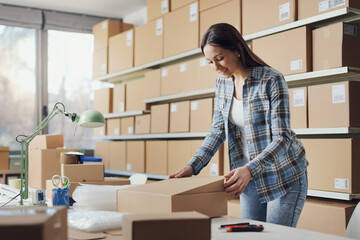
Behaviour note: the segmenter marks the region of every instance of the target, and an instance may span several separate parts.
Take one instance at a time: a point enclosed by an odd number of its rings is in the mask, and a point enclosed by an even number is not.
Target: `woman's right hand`
[[[186,166],[182,169],[177,172],[170,175],[169,174],[169,178],[174,178],[191,177],[194,173],[194,172],[193,168],[189,165]]]

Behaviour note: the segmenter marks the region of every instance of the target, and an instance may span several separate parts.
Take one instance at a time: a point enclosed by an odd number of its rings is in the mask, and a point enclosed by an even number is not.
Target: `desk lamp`
[[[24,135],[18,135],[15,140],[21,144],[21,160],[25,159],[21,163],[21,178],[20,201],[20,205],[23,205],[23,200],[28,198],[28,147],[30,143],[41,131],[54,117],[56,115],[60,113],[71,119],[73,123],[74,122],[78,123],[80,127],[89,128],[94,128],[104,126],[105,122],[104,117],[101,113],[95,110],[88,110],[83,113],[79,115],[75,113],[71,113],[65,112],[65,107],[63,103],[57,102],[54,107],[50,114],[36,127],[32,134],[28,136]],[[63,110],[59,108],[59,104],[62,106]],[[17,139],[22,136],[21,140]]]

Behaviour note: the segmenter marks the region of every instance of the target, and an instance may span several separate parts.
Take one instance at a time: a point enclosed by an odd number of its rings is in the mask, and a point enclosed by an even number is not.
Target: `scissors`
[[[52,178],[52,184],[58,189],[66,189],[70,187],[70,182],[68,177],[64,176],[61,177],[60,175],[54,175]]]

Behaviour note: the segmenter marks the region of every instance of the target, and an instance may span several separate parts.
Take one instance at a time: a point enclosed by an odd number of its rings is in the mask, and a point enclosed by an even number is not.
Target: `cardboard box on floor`
[[[100,182],[104,181],[104,164],[102,163],[93,163],[89,164],[61,164],[61,176],[65,176],[68,177],[71,182],[87,182],[89,181],[94,182],[98,181]]]
[[[347,23],[339,22],[324,27],[318,28],[312,31],[313,65],[313,71],[322,70],[346,66],[351,67],[360,67],[360,62],[358,57],[360,54],[360,37],[358,34],[359,30],[359,25]]]
[[[166,175],[168,174],[167,170],[168,164],[168,141],[146,141],[146,165],[145,163],[146,169],[145,173]]]
[[[349,7],[351,8],[360,9],[360,2],[357,0],[332,1],[316,0],[301,0],[299,1],[298,2],[298,18],[299,20],[325,13],[343,8]]]
[[[112,108],[113,98],[113,88],[101,88],[103,89],[95,90],[94,93],[94,100],[93,105],[94,109],[104,114],[112,113],[113,107]]]
[[[307,87],[300,87],[296,88],[291,88],[287,91],[289,91],[290,114],[291,116],[290,120],[291,124],[291,128],[295,129],[308,128],[308,102],[307,91]]]
[[[29,146],[29,150],[44,149],[52,149],[59,148],[64,146],[64,139],[62,134],[58,134],[54,135],[55,134],[49,135],[51,134],[48,134],[44,135],[38,135],[30,142]]]
[[[125,32],[120,33],[114,36],[109,39],[109,65],[108,69],[109,73],[113,73],[128,69],[134,67],[134,30],[132,29]]]
[[[145,82],[144,99],[152,98],[161,96],[161,69],[159,68],[160,69],[151,70],[145,73]]]
[[[40,207],[19,207],[3,209],[0,214],[0,230],[2,239],[28,239],[51,240],[55,239],[58,240],[68,240],[67,207],[46,207],[42,206]]]
[[[201,12],[208,9],[212,8],[216,6],[224,3],[230,1],[228,0],[199,0],[199,11]]]
[[[93,57],[92,79],[96,78],[104,76],[108,74],[108,48],[106,47],[107,48],[103,48],[95,50],[94,49]]]
[[[135,134],[149,134],[150,132],[150,114],[147,114],[143,115],[135,116]]]
[[[126,83],[126,111],[133,111],[146,110],[146,104],[142,102],[145,90],[145,80],[143,79],[138,79],[140,80],[136,80]]]
[[[169,108],[170,104],[162,104],[158,105],[152,105],[151,108],[151,116],[150,125],[151,123],[150,132],[153,133],[168,133],[169,131],[169,120],[170,116],[169,113],[170,109]]]
[[[189,132],[190,128],[190,101],[184,101],[180,102],[170,103],[170,133],[179,132]]]
[[[112,141],[108,144],[110,144],[110,147],[109,160],[110,161],[109,168],[107,169],[124,171],[126,170],[126,141]]]
[[[207,99],[193,100],[190,103],[190,132],[209,132],[211,128],[213,115],[213,98],[205,98]]]
[[[171,239],[176,240],[189,239],[206,240],[210,240],[211,230],[211,222],[210,218],[202,214],[195,212],[179,212],[175,213],[153,214],[130,214],[124,215],[123,224],[123,240],[137,240],[148,239],[167,240]]]
[[[360,193],[360,175],[358,174],[360,169],[360,161],[358,161],[360,157],[360,139],[301,139],[306,151],[306,155],[309,162],[308,171],[308,189],[337,192],[350,193]],[[325,167],[327,171],[323,171]]]
[[[107,119],[106,123],[107,125],[107,136],[119,136],[120,134],[121,119],[119,118],[113,118],[111,119]]]
[[[163,16],[165,14],[169,12],[170,12],[170,0],[147,0],[147,22],[148,22]]]
[[[112,106],[113,106],[112,112],[115,113],[121,113],[126,111],[125,107],[126,93],[126,84],[122,84],[116,84],[113,89],[113,102]]]
[[[126,170],[129,171],[133,172],[144,173],[145,171],[145,155],[146,157],[145,141],[127,141],[126,148],[127,146],[126,155]]]
[[[111,142],[95,142],[94,158],[95,157],[103,158],[102,159],[102,163],[104,164],[104,168],[106,169],[110,169],[110,148]]]
[[[311,198],[307,197],[306,201],[298,222],[297,228],[329,234],[335,235],[344,236],[347,225],[354,210],[356,206],[356,203],[336,200],[327,200],[315,198]]]
[[[120,133],[122,135],[133,135],[135,130],[135,118],[133,117],[124,117],[120,119],[121,123],[120,124],[121,128]]]
[[[46,189],[46,180],[51,178],[55,175],[59,175],[61,172],[60,156],[61,152],[75,151],[75,149],[39,149],[35,150],[29,150],[29,187],[40,189]]]
[[[360,82],[354,81],[341,82],[324,84],[308,86],[309,122],[309,128],[355,127],[360,127],[360,113],[358,110],[360,106],[360,97],[359,93],[360,89]]]
[[[0,169],[5,169],[3,170],[9,169],[9,152],[10,148],[8,147],[0,147]]]
[[[227,215],[227,194],[224,190],[223,177],[191,177],[187,178],[169,179],[161,181],[133,187],[117,191],[117,208],[119,212],[144,213],[164,213],[188,211],[196,211],[211,217]]]
[[[189,4],[169,13],[164,16],[164,57],[168,57],[174,55],[191,50],[198,48],[199,44],[199,21],[198,2],[192,2],[194,3]],[[174,4],[171,4],[173,9]],[[178,29],[181,28],[181,31]]]
[[[269,65],[280,72],[284,75],[288,75],[307,72],[311,71],[311,31],[309,27],[306,26],[294,29],[259,38],[252,41],[252,50]]]

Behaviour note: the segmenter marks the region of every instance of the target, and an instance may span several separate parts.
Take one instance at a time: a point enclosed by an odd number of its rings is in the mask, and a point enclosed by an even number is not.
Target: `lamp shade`
[[[99,112],[95,110],[88,110],[84,112],[83,112],[80,116],[78,123],[81,127],[88,128],[95,128],[104,126],[105,122],[104,116]]]

